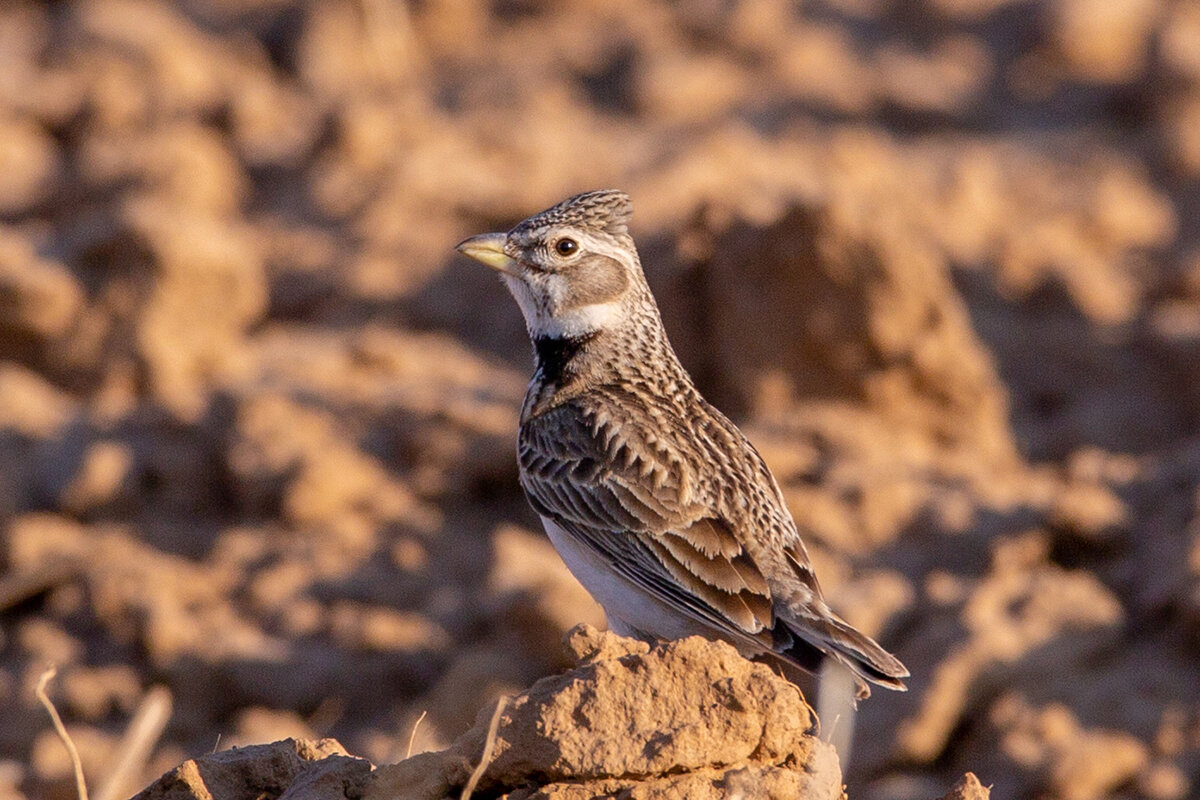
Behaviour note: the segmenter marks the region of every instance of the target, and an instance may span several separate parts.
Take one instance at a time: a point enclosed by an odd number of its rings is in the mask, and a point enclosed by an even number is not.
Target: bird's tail
[[[837,658],[844,663],[855,673],[870,682],[897,691],[907,691],[903,678],[909,677],[909,670],[893,655],[885,650],[876,642],[831,613],[828,618],[829,632],[828,645],[834,650]]]
[[[846,667],[856,678],[859,698],[870,696],[869,683],[898,691],[906,691],[907,687],[903,681],[910,673],[901,662],[873,640],[831,613],[818,620],[806,616],[803,624],[787,625],[778,620],[775,627],[776,653],[804,669],[817,674],[826,659],[833,659]]]

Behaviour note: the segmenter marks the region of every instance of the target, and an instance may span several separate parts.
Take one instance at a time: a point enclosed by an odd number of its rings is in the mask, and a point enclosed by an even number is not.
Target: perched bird
[[[831,659],[850,670],[860,698],[870,694],[867,682],[902,691],[908,672],[900,661],[835,615],[826,605],[804,545],[773,475],[741,431],[701,396],[671,347],[627,227],[633,208],[624,192],[605,190],[580,194],[523,221],[507,232],[466,238],[456,249],[498,272],[523,311],[537,365],[521,409],[518,448],[521,485],[565,564],[605,610],[610,630],[630,637],[675,639],[697,634],[730,642],[746,655],[770,655],[813,673]]]

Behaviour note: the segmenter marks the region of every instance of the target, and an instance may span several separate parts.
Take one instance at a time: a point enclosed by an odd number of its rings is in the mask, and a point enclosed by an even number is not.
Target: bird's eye
[[[561,256],[569,256],[577,252],[579,245],[573,238],[565,237],[558,240],[554,245],[554,250]]]

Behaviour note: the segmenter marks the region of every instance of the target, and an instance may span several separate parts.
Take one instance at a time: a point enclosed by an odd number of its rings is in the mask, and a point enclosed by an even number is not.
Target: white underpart
[[[665,639],[678,639],[693,635],[713,636],[713,632],[684,614],[658,601],[615,572],[603,557],[581,545],[552,520],[542,517],[542,521],[549,538],[566,565],[573,575],[605,610],[610,630],[625,636],[647,634]]]

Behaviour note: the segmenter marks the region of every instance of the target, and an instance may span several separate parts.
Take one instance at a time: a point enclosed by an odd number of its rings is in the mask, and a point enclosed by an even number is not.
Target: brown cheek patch
[[[562,311],[608,302],[620,296],[628,286],[628,279],[624,267],[616,260],[607,256],[594,254],[581,259],[579,263],[572,266],[567,276],[569,283],[569,290]]]

